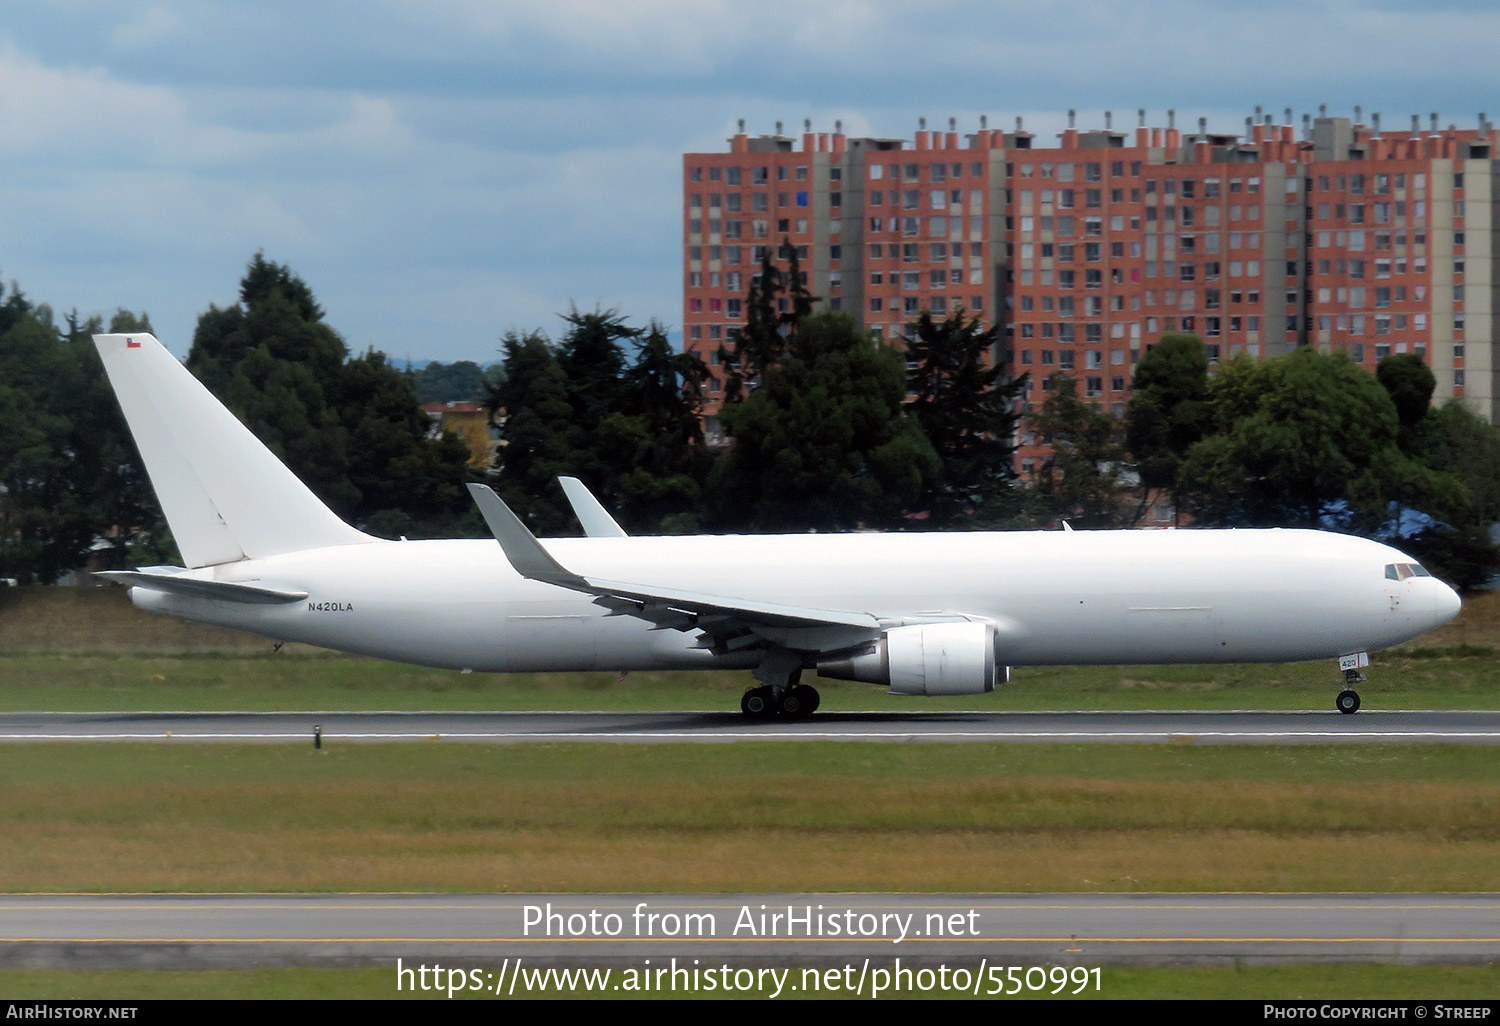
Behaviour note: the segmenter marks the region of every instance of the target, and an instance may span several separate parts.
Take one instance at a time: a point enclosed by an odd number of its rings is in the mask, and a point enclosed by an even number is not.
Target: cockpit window
[[[1386,578],[1392,580],[1404,580],[1414,577],[1430,577],[1430,573],[1418,564],[1400,563],[1402,564],[1387,564],[1384,569]]]

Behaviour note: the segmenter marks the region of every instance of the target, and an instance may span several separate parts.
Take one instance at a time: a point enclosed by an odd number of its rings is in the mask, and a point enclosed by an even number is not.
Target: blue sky
[[[348,2],[187,0],[7,0],[0,26],[0,277],[61,310],[145,309],[171,349],[185,354],[199,312],[233,302],[243,267],[258,248],[305,277],[353,349],[381,348],[396,358],[489,361],[507,329],[555,328],[567,305],[616,307],[638,324],[656,316],[674,328],[680,313],[680,154],[721,148],[741,116],[752,133],[812,118],[816,129],[910,137],[919,116],[971,130],[983,113],[998,127],[1023,114],[1033,132],[1055,132],[1072,106],[1082,127],[1100,126],[1106,107],[1126,126],[1142,106],[1159,125],[1173,106],[1183,127],[1206,115],[1213,131],[1238,131],[1254,106],[1348,114],[1356,103],[1401,128],[1415,112],[1470,126],[1480,110],[1499,118],[1500,9],[1488,2],[1228,1],[1204,2],[773,0],[750,6],[716,0],[352,0]]]

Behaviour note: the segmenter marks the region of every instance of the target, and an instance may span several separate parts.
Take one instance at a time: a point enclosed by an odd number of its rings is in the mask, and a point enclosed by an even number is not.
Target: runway
[[[1331,710],[1324,712],[1293,711],[1139,712],[1001,712],[821,713],[802,721],[753,721],[735,713],[578,712],[278,712],[262,713],[206,712],[0,713],[0,742],[61,741],[146,741],[312,743],[316,731],[324,743],[426,741],[509,744],[530,742],[717,743],[756,741],[1087,743],[1270,744],[1401,743],[1500,744],[1500,711],[1363,711],[1350,717]]]
[[[892,963],[1004,966],[1336,962],[1480,964],[1500,958],[1500,894],[1326,895],[1248,894],[1168,895],[1093,894],[985,895],[850,894],[664,895],[14,895],[0,896],[0,967],[156,967],[282,965],[377,965],[450,963],[498,971],[504,959],[538,965],[688,963],[777,964],[786,967]]]

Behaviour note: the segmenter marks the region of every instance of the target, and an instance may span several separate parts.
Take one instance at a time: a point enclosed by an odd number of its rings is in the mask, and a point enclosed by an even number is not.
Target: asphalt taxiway
[[[1366,711],[1350,716],[1331,711],[960,712],[821,713],[802,721],[750,721],[738,713],[580,712],[188,712],[0,713],[0,742],[53,741],[159,741],[311,743],[316,732],[324,743],[430,741],[506,744],[536,742],[715,743],[758,741],[1263,744],[1420,743],[1500,744],[1500,711]]]
[[[1213,964],[1318,962],[1485,963],[1500,957],[1500,894],[999,894],[828,894],[644,895],[0,895],[0,967],[160,967],[283,965],[384,965],[447,962],[498,970],[505,959],[533,964],[665,964],[775,963],[796,966],[872,963],[988,965]]]

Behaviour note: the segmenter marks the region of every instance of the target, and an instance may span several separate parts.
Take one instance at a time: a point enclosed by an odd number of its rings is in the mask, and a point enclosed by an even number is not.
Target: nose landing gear
[[[1358,692],[1352,689],[1345,689],[1339,693],[1336,699],[1336,706],[1341,713],[1348,714],[1356,713],[1360,709],[1361,701]]]
[[[1369,655],[1362,652],[1340,657],[1339,666],[1344,675],[1346,687],[1336,698],[1336,707],[1342,714],[1354,714],[1360,709],[1361,699],[1354,686],[1367,681],[1368,677],[1359,670],[1369,665]]]

